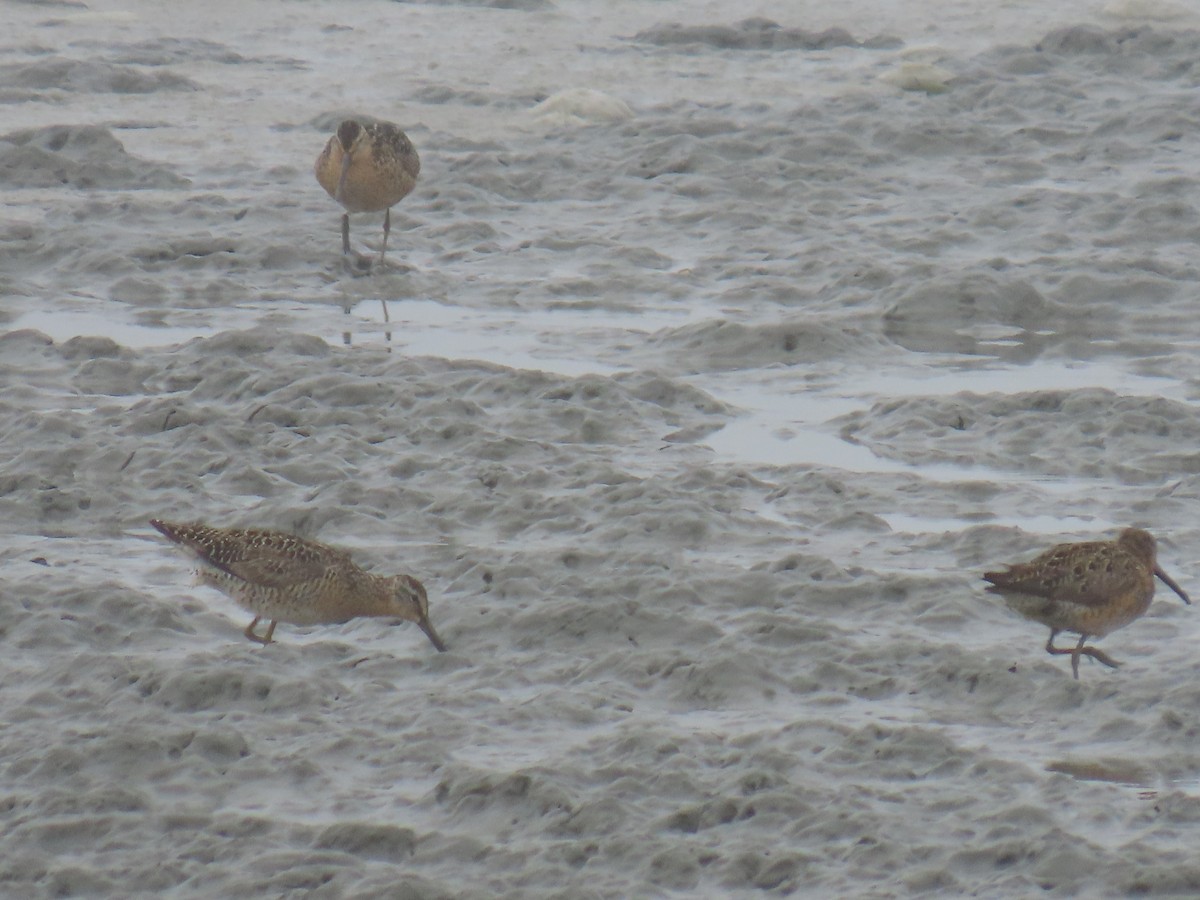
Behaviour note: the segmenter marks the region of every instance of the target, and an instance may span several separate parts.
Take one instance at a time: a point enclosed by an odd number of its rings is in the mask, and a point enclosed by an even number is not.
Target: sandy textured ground
[[[1200,220],[1200,19],[1178,4],[1124,2],[1074,8],[853,2],[801,15],[792,3],[746,6],[702,2],[286,3],[8,3],[0,67],[0,894],[7,896],[422,898],[1195,896],[1200,893],[1197,615],[1164,590],[1145,618],[1103,640],[1119,671],[1084,660],[1079,681],[1041,649],[1047,634],[984,595],[981,572],[1057,543],[1140,525],[1158,535],[1163,568],[1200,595],[1200,413],[1196,374]],[[308,629],[283,624],[267,649],[241,637],[248,616],[222,595],[191,583],[189,564],[147,526],[150,516],[287,529],[350,549],[366,568],[421,577],[448,653],[436,654],[416,627],[376,619]],[[342,267],[338,208],[313,181],[310,164],[341,117],[354,110],[399,122],[423,157],[419,188],[393,210],[389,268],[366,275]],[[356,249],[379,246],[381,214],[353,219]]]

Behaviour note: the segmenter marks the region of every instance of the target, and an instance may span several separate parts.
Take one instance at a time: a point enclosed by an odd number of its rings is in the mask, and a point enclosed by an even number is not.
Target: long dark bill
[[[348,172],[352,162],[351,152],[343,151],[343,155],[339,178],[334,195],[334,199],[340,203],[343,202],[343,196],[344,187]]]
[[[1157,564],[1154,570],[1156,576],[1160,579],[1179,596],[1184,603],[1190,605],[1190,600],[1188,596],[1176,582],[1161,569]]]
[[[420,628],[428,637],[439,652],[445,652],[447,648],[434,629],[431,623],[426,619],[420,619],[417,623]]]

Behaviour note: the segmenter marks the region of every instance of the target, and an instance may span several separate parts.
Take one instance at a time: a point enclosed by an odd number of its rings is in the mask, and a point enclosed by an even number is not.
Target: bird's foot
[[[271,643],[276,622],[272,621],[269,626],[265,635],[260,635],[254,631],[255,625],[259,622],[261,617],[256,616],[246,628],[243,634],[250,640],[259,643],[265,646]]]
[[[1112,668],[1119,668],[1121,663],[1113,659],[1103,651],[1091,646],[1082,647],[1080,652],[1090,656],[1105,666]]]
[[[376,259],[371,255],[366,255],[355,252],[342,255],[342,267],[346,274],[352,277],[363,277],[372,274]]]
[[[398,274],[407,274],[414,271],[414,267],[402,262],[398,262],[390,260],[381,254],[378,258],[374,260],[374,270],[379,273]]]
[[[1060,650],[1056,648],[1054,652],[1066,652],[1071,654],[1071,662],[1074,679],[1079,680],[1078,670],[1080,655],[1086,655],[1092,657],[1105,666],[1118,669],[1121,664],[1099,649],[1091,646],[1078,646],[1071,650]]]

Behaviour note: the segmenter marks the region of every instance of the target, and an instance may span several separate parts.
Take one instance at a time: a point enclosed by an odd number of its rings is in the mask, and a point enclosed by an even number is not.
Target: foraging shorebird
[[[352,562],[348,552],[279,531],[208,527],[201,524],[176,524],[151,519],[150,524],[169,539],[185,548],[200,561],[200,581],[219,589],[255,615],[243,634],[248,638],[267,646],[279,621],[302,625],[342,623],[359,616],[392,616],[417,623],[439,652],[447,649],[429,621],[427,592],[418,580],[405,574],[389,577],[368,574]],[[264,636],[253,629],[262,618],[270,621]]]
[[[350,254],[349,227],[349,213],[385,211],[383,242],[379,263],[384,261],[390,228],[390,208],[413,190],[420,172],[420,162],[417,152],[406,134],[394,124],[383,122],[367,123],[348,118],[342,122],[317,159],[314,168],[316,178],[325,191],[347,210],[342,219],[343,254]]]
[[[1099,649],[1084,645],[1089,637],[1098,638],[1127,625],[1146,613],[1154,593],[1156,575],[1188,605],[1191,599],[1157,564],[1155,538],[1143,529],[1127,528],[1115,540],[1059,544],[1026,563],[1008,565],[1007,571],[986,573],[983,578],[992,584],[987,590],[1002,597],[1013,610],[1052,629],[1045,649],[1052,654],[1070,654],[1073,674],[1077,681],[1080,655],[1088,655],[1112,669],[1121,665]],[[1063,630],[1081,635],[1075,648],[1054,647],[1054,638]]]

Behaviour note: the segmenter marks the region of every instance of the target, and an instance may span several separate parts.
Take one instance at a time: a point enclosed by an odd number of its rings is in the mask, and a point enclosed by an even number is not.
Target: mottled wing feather
[[[262,587],[284,589],[322,577],[329,567],[315,561],[298,559],[293,557],[284,558],[276,553],[265,552],[257,556],[246,556],[237,560],[226,560],[205,558],[210,564],[246,582]]]
[[[1143,567],[1127,553],[1114,545],[1101,542],[1058,546],[1027,563],[1013,565],[1005,572],[986,573],[984,578],[993,584],[987,591],[997,594],[1015,594],[1089,606],[1101,606],[1111,601],[1113,596],[1135,591],[1146,577]]]
[[[332,567],[348,564],[350,558],[348,553],[296,537],[275,532],[237,529],[218,529],[200,525],[176,525],[155,520],[151,523],[167,537],[187,547],[207,564],[249,583],[267,588],[284,588],[320,578]]]
[[[379,148],[382,156],[393,161],[415,180],[419,176],[420,166],[419,157],[411,141],[403,131],[390,123],[372,123],[364,125],[364,129]]]

